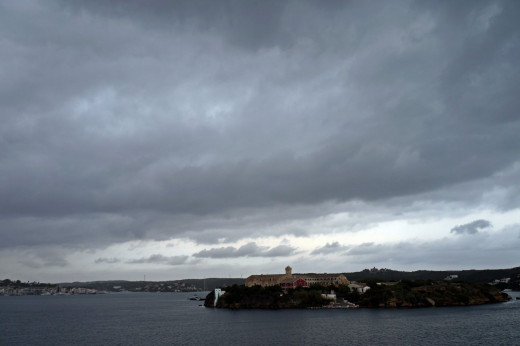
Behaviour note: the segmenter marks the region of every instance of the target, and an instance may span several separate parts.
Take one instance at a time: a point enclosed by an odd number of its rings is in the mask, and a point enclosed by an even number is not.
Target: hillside
[[[412,280],[404,280],[397,284],[390,286],[372,284],[371,289],[359,297],[359,299],[356,303],[363,307],[419,307],[442,306],[462,306],[475,305],[504,302],[510,299],[508,295],[502,292],[496,287],[485,284],[462,282],[446,282],[442,281],[434,282],[430,282],[422,280],[410,281]]]
[[[206,279],[189,279],[166,281],[133,281],[117,280],[101,281],[60,283],[59,286],[64,287],[81,287],[99,290],[110,291],[122,291],[120,290],[136,292],[167,292],[186,291],[190,292],[195,291],[212,290],[217,287],[223,287],[245,283],[245,279],[237,278],[208,278]]]
[[[520,277],[520,267],[514,267],[516,268],[502,269],[469,270],[434,271],[422,270],[409,272],[392,270],[384,268],[382,269],[373,268],[357,272],[344,273],[350,281],[362,281],[374,279],[381,281],[418,280],[432,280],[437,281],[442,280],[449,275],[458,275],[458,280],[475,283],[488,283],[498,279],[507,278],[511,278],[511,288],[519,289]]]

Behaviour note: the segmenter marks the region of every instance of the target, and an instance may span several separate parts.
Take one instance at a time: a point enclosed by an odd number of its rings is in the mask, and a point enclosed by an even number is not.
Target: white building
[[[218,300],[222,295],[227,293],[219,288],[215,288],[214,293],[214,308],[216,305]]]

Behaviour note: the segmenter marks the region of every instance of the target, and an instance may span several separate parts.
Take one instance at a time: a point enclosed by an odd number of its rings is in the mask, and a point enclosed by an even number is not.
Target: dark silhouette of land
[[[342,273],[351,281],[358,281],[365,282],[371,280],[381,281],[426,280],[440,281],[451,275],[457,275],[456,281],[462,281],[472,283],[493,283],[498,289],[505,289],[520,290],[520,267],[505,269],[465,270],[437,271],[422,270],[414,271],[400,271],[384,268],[380,269],[374,268],[356,272],[346,272]],[[138,281],[116,280],[81,282],[67,282],[52,284],[62,287],[80,287],[104,291],[161,292],[179,292],[208,291],[218,287],[226,287],[245,284],[245,278],[207,278],[205,279],[189,279],[162,281]],[[7,286],[33,286],[37,283],[25,283],[15,280],[6,279],[0,282]],[[36,285],[49,285],[38,283]]]

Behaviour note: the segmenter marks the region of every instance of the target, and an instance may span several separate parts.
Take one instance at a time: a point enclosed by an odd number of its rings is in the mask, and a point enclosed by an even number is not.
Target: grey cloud
[[[54,247],[41,247],[43,248],[32,249],[26,252],[25,252],[23,260],[18,261],[22,264],[31,268],[37,268],[60,267],[66,267],[70,264],[65,257],[67,252],[62,249]]]
[[[192,255],[195,257],[204,258],[226,258],[249,257],[283,257],[292,255],[296,249],[294,247],[287,245],[281,245],[269,249],[269,247],[260,247],[254,241],[237,248],[230,246],[217,248],[205,249]]]
[[[4,240],[0,245],[0,248],[12,246],[29,246],[66,244],[73,248],[102,247],[108,244],[120,242],[130,239],[142,239],[147,230],[148,232],[154,216],[138,214],[129,215],[110,213],[87,213],[78,215],[71,215],[64,217],[26,216],[0,217],[0,234]],[[34,235],[38,234],[45,234],[41,237]]]
[[[337,242],[328,243],[321,247],[316,248],[316,249],[311,252],[311,255],[324,254],[335,253],[348,250],[350,248],[347,246],[341,245],[340,243],[336,241]]]
[[[234,258],[238,257],[249,256],[253,257],[258,256],[269,247],[262,247],[258,246],[255,242],[250,242],[238,248],[232,247],[232,246],[216,248],[209,249],[205,249],[192,255],[195,257],[206,258]]]
[[[259,256],[264,257],[281,257],[290,256],[294,254],[295,254],[296,248],[293,247],[288,245],[280,245],[278,246],[273,248],[263,253],[259,254]]]
[[[490,234],[482,232],[474,234],[471,238],[449,237],[434,241],[418,242],[407,241],[394,244],[384,244],[368,243],[353,247],[344,258],[350,263],[366,267],[373,266],[400,269],[434,268],[443,269],[505,268],[513,266],[517,263],[517,250],[520,245],[520,238],[516,236],[520,233],[520,225],[511,225]]]
[[[228,246],[230,247],[225,247],[209,249],[205,249],[193,254],[194,257],[207,258],[224,258],[241,257],[236,255],[237,251],[238,250],[234,247]]]
[[[244,220],[256,224],[289,215],[294,219],[306,219],[304,207],[320,209],[324,216],[338,204],[357,200],[381,204],[395,198],[430,198],[473,201],[473,196],[494,185],[514,192],[518,175],[501,176],[518,165],[520,123],[518,90],[520,85],[518,3],[511,1],[439,3],[395,2],[380,7],[364,2],[317,5],[313,2],[153,2],[57,1],[20,5],[15,2],[3,2],[0,14],[0,58],[5,74],[0,82],[0,144],[3,153],[0,162],[0,247],[64,244],[73,248],[96,247],[138,239],[161,240],[186,236],[199,242],[216,243],[223,235],[227,241],[248,237],[249,228],[237,226]],[[518,195],[511,191],[508,198],[486,200],[490,207],[518,208]],[[251,214],[263,214],[262,221],[252,220]],[[234,249],[224,249],[221,256],[233,254]],[[275,235],[288,233],[281,226]],[[445,191],[461,191],[456,197]]]
[[[121,262],[122,261],[118,258],[113,258],[115,257],[109,258],[104,258],[102,257],[95,260],[96,265],[97,264],[102,263],[112,264]]]
[[[381,247],[382,246],[373,242],[369,242],[367,243],[363,243],[357,246],[351,248],[348,252],[349,255],[364,255],[368,254],[377,253],[378,251]]]
[[[214,32],[233,46],[254,50],[280,45],[286,45],[290,32],[285,32],[281,22],[288,10],[289,5],[280,1],[272,0],[257,2],[226,1],[217,3],[205,1],[151,1],[144,3],[137,1],[118,1],[108,2],[96,1],[82,2],[59,1],[60,5],[75,10],[86,10],[92,13],[110,18],[126,18],[147,29],[163,31],[190,29],[205,32]]]
[[[268,247],[264,247],[258,246],[255,242],[251,242],[244,245],[237,249],[235,253],[236,257],[247,256],[253,256],[261,253],[267,249],[268,249]]]
[[[480,219],[481,220],[476,220],[467,224],[459,225],[451,229],[450,233],[462,234],[466,233],[467,234],[475,234],[479,232],[479,230],[480,230],[492,227],[492,225],[489,221]]]
[[[38,259],[34,259],[26,258],[27,259],[20,260],[19,263],[31,268],[38,268],[59,267],[65,267],[69,265],[69,262],[62,258],[48,259],[49,260],[42,261]]]
[[[189,256],[166,256],[159,254],[154,254],[149,257],[145,258],[136,259],[127,261],[127,263],[134,264],[160,264],[175,265],[179,265],[186,264]]]

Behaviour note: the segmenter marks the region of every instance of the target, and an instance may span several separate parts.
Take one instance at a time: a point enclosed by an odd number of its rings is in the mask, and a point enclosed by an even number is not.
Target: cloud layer
[[[254,242],[250,242],[238,248],[232,247],[233,246],[205,249],[192,255],[195,257],[204,258],[226,258],[249,257],[280,257],[293,255],[296,249],[288,245],[280,245],[272,248],[259,246]]]
[[[325,233],[319,220],[338,212],[362,213],[363,222],[428,205],[456,205],[456,209],[514,210],[520,207],[520,121],[518,92],[520,88],[520,5],[513,1],[461,1],[454,3],[399,1],[388,3],[287,1],[238,2],[102,1],[75,2],[57,0],[43,3],[0,1],[0,123],[0,252],[14,247],[26,249],[55,246],[76,251],[98,250],[132,241],[164,241],[179,239],[213,246],[192,251],[196,258],[275,257],[293,255],[296,247],[275,241],[265,249],[254,242],[260,237],[310,236]],[[313,255],[333,253],[350,244],[330,238]],[[142,261],[186,263],[180,252],[152,260],[153,253],[143,254]],[[468,224],[453,228],[452,233],[474,233],[489,226]],[[97,264],[108,263],[118,255],[106,254]]]

